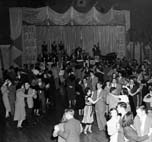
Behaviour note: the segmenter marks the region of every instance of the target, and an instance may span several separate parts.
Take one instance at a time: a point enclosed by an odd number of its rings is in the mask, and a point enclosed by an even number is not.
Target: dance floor
[[[25,126],[21,129],[20,130],[16,128],[16,126],[13,121],[7,120],[6,123],[5,128],[3,128],[4,132],[3,134],[4,138],[4,142],[56,142],[56,139],[52,138],[52,134],[53,126],[59,122],[62,116],[65,106],[64,98],[58,94],[57,97],[57,104],[55,109],[49,109],[45,115],[38,118],[37,119],[37,124],[34,126]],[[85,135],[82,132],[81,137],[81,142],[108,142],[108,140],[104,131],[100,131],[97,129],[97,125],[96,122],[94,122],[93,127],[93,133]]]

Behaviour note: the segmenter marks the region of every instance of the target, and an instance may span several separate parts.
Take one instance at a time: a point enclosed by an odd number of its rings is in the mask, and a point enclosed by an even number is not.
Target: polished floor
[[[0,126],[0,127],[4,127],[0,130],[2,130],[3,142],[56,142],[56,139],[52,138],[52,134],[53,126],[59,122],[62,116],[65,106],[64,98],[62,96],[58,95],[57,96],[57,104],[55,109],[49,109],[45,115],[38,118],[37,119],[37,124],[34,126],[29,126],[29,127],[25,125],[21,130],[17,129],[15,123],[10,120],[6,120],[3,124],[3,126]],[[106,135],[104,131],[98,131],[96,122],[94,122],[93,127],[93,133],[91,134],[84,135],[82,132],[81,137],[81,142],[108,142],[107,136]]]

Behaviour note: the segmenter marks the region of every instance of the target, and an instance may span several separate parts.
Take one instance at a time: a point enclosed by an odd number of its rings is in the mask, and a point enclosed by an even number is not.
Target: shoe
[[[87,132],[85,131],[84,130],[84,134],[87,135]]]

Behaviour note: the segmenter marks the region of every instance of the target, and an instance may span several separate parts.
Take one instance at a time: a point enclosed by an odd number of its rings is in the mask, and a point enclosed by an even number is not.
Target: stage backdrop
[[[22,63],[25,64],[35,64],[37,60],[37,53],[36,38],[36,27],[34,26],[26,26],[24,25],[22,29],[22,42],[23,40],[22,45],[23,43],[22,47],[23,46]]]
[[[111,52],[115,52],[117,53],[119,57],[121,57],[125,56],[126,52],[126,41],[125,34],[126,36],[125,26],[37,26],[36,29],[36,35],[37,43],[38,53],[41,53],[41,46],[44,40],[45,41],[48,43],[49,50],[51,51],[51,43],[54,41],[58,42],[57,43],[62,40],[63,41],[65,45],[65,49],[67,50],[68,54],[71,54],[75,48],[79,46],[81,47],[91,54],[92,54],[92,51],[93,45],[98,43],[99,42],[101,53],[103,55],[104,55]]]
[[[81,46],[89,52],[91,52],[93,45],[99,41],[100,46],[102,54],[106,54],[110,52],[117,52],[120,57],[125,55],[125,33],[129,30],[130,26],[130,12],[126,10],[115,10],[112,8],[106,13],[102,13],[97,10],[94,5],[88,12],[84,13],[78,11],[72,6],[63,13],[59,13],[50,8],[51,7],[45,6],[47,7],[36,8],[14,7],[9,9],[10,21],[10,34],[15,51],[17,50],[19,54],[15,60],[18,65],[22,65],[26,63],[30,63],[30,64],[35,62],[37,50],[40,52],[40,46],[42,45],[42,41],[47,41],[49,44],[49,48],[52,41],[57,40],[63,40],[63,41],[68,52],[70,54],[75,47]],[[29,25],[35,25],[37,28],[33,27],[34,32],[29,30],[31,28],[23,25],[23,23]],[[16,55],[13,49],[10,50],[11,55]],[[22,45],[19,40],[22,36]],[[33,35],[33,33],[36,33],[36,39]]]

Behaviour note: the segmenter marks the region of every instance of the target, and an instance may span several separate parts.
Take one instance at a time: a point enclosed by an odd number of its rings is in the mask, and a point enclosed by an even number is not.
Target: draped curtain
[[[22,8],[11,8],[9,9],[10,21],[10,32],[11,30],[10,34],[11,38],[13,41],[17,39],[21,34],[22,28]]]
[[[109,12],[108,12],[104,14],[100,12],[94,7],[93,7],[86,13],[82,13],[76,10],[71,6],[65,13],[59,13],[55,11],[48,7],[44,7],[35,9],[31,8],[24,8],[22,9],[23,13],[23,21],[32,24],[45,25],[46,23],[44,22],[48,21],[52,24],[57,25],[65,25],[69,24],[74,25],[125,25],[127,30],[130,28],[130,12],[126,10],[118,10],[110,9]]]
[[[22,22],[25,22],[31,24],[47,24],[42,22],[48,21],[56,25],[66,25],[70,23],[70,24],[75,25],[124,25],[126,28],[127,31],[130,27],[130,12],[126,10],[122,10],[120,11],[112,9],[108,12],[105,14],[100,13],[95,7],[92,7],[87,13],[83,13],[79,12],[72,7],[71,7],[64,13],[58,13],[48,7],[44,7],[40,8],[11,8],[9,9],[10,17],[10,23],[11,35],[11,39],[14,40],[18,38],[21,34],[22,28]]]
[[[10,18],[10,24],[11,38],[13,42],[13,49],[11,46],[10,55],[10,61],[14,60],[15,61],[20,61],[22,57],[21,57],[24,53],[23,43],[19,43],[20,36],[21,38],[23,22],[27,24],[34,25],[38,27],[36,28],[37,34],[37,44],[39,47],[42,43],[42,38],[44,42],[45,41],[49,41],[49,46],[51,46],[52,41],[57,40],[55,41],[61,40],[64,42],[68,53],[70,54],[74,48],[80,46],[87,50],[87,51],[91,53],[92,48],[94,44],[95,44],[99,41],[101,49],[103,54],[114,51],[118,47],[124,49],[124,44],[119,44],[121,43],[120,39],[124,41],[118,33],[117,25],[124,27],[127,32],[130,27],[130,12],[125,10],[120,10],[122,11],[111,9],[105,14],[101,13],[93,6],[87,13],[82,13],[71,7],[64,13],[59,13],[55,11],[48,7],[42,7],[40,8],[9,8]],[[66,26],[70,24],[72,26]],[[122,51],[121,55],[124,52]],[[43,25],[43,27],[40,26]],[[40,53],[40,47],[39,50]],[[17,50],[17,55],[16,53]]]
[[[127,53],[130,58],[133,59],[135,59],[139,62],[137,63],[141,63],[141,61],[145,60],[145,59],[151,62],[152,64],[152,55],[151,57],[152,53],[151,46],[150,44],[145,44],[142,42],[134,42],[130,41],[127,46],[127,52],[129,53]]]
[[[13,44],[10,45],[12,46],[10,46],[8,51],[9,55],[9,66],[12,65],[16,65],[18,64],[19,65],[21,65],[21,61],[18,62],[17,60],[19,60],[21,59],[22,48],[21,41],[22,25],[22,8],[11,8],[9,9],[10,21],[10,36]],[[18,63],[16,64],[16,60],[17,62]]]
[[[9,56],[9,51],[10,45],[0,45],[0,51],[1,49],[0,53],[1,51],[0,55],[1,53],[0,57],[1,55],[0,60],[1,60],[0,63],[0,68],[8,69],[9,67],[9,59],[10,61]],[[1,69],[0,71],[1,73]]]

